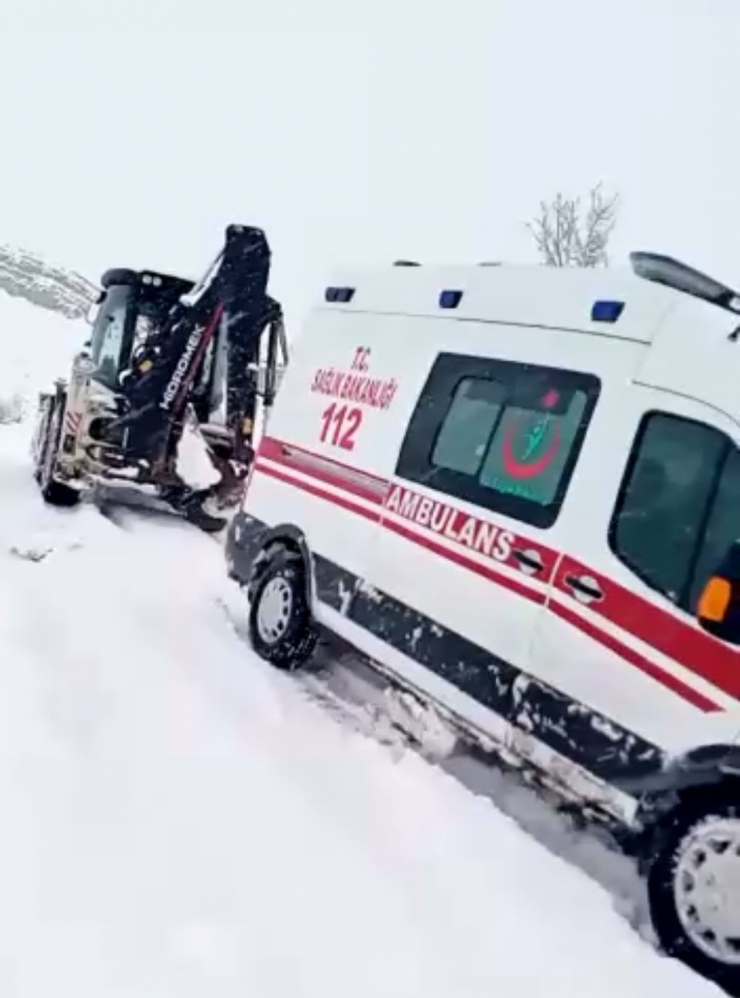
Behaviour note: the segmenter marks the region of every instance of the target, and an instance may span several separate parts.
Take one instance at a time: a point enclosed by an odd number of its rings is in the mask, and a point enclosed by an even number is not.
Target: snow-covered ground
[[[718,992],[677,963],[660,957],[620,916],[608,891],[531,839],[489,802],[409,752],[399,754],[337,722],[308,698],[300,684],[271,670],[248,650],[233,624],[246,616],[242,596],[226,578],[220,543],[179,522],[124,514],[112,522],[88,506],[73,512],[46,509],[36,495],[26,454],[30,427],[28,423],[0,425],[0,994],[5,998],[401,998],[583,998],[702,997]],[[62,370],[72,346],[86,331],[4,297],[0,302],[0,397],[32,398],[40,383]]]

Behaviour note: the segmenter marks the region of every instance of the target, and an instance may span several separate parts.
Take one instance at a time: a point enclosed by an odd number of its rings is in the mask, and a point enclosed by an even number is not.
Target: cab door
[[[573,756],[604,780],[618,782],[654,768],[667,752],[678,752],[707,743],[732,741],[739,726],[740,653],[705,633],[693,619],[701,587],[740,532],[740,455],[735,444],[736,426],[714,409],[667,392],[631,385],[598,412],[583,454],[584,472],[574,484],[573,503],[564,510],[563,529],[566,542],[554,580],[546,614],[540,620],[532,651],[532,671],[575,705],[569,728]]]

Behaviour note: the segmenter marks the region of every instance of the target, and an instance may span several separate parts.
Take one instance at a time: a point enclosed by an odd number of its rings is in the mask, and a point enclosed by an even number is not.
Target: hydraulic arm
[[[189,402],[201,424],[209,420],[219,345],[226,346],[226,426],[235,434],[234,447],[239,452],[245,438],[250,439],[257,394],[257,371],[263,335],[269,326],[268,353],[275,353],[274,339],[283,336],[281,308],[267,293],[270,264],[270,250],[264,233],[259,229],[234,225],[227,228],[225,245],[201,281],[177,301],[159,327],[132,359],[132,368],[122,383],[126,411],[118,427],[126,427],[125,450],[130,459],[146,459],[154,469],[167,458]]]

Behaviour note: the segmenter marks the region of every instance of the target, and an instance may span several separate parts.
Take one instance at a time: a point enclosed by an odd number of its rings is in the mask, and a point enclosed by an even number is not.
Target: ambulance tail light
[[[591,314],[591,319],[593,322],[614,323],[619,319],[625,307],[625,302],[617,301],[600,300],[595,302],[592,307]]]

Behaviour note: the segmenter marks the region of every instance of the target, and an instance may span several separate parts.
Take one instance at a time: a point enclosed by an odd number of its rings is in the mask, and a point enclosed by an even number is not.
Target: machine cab
[[[102,291],[97,303],[97,312],[92,321],[92,333],[89,346],[91,359],[97,370],[93,379],[114,392],[120,391],[120,376],[130,365],[132,355],[162,323],[178,299],[193,288],[193,282],[172,276],[146,271],[139,272],[127,269],[111,269],[102,276]]]

